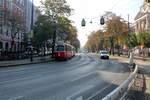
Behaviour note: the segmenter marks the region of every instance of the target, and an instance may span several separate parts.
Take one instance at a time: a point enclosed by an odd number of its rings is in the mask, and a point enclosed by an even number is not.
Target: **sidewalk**
[[[138,60],[149,61],[150,61],[150,57],[145,57],[145,58],[137,56],[134,56],[134,59]],[[121,56],[122,57],[124,57],[128,58],[128,56],[122,55]]]
[[[135,58],[134,61],[138,64],[141,69],[142,67],[142,73],[137,76],[140,76],[140,78],[137,78],[134,84],[135,85],[133,91],[134,89],[134,96],[136,97],[133,97],[137,99],[135,100],[150,100],[150,58],[147,58],[143,59],[140,57],[133,57]],[[120,59],[118,60],[129,62],[129,58],[126,57],[128,56],[110,56],[113,58]]]
[[[17,66],[23,65],[34,64],[46,62],[52,61],[54,60],[50,57],[52,56],[45,56],[41,57],[34,57],[32,62],[31,63],[30,59],[17,60],[7,61],[0,61],[0,67],[4,67]]]

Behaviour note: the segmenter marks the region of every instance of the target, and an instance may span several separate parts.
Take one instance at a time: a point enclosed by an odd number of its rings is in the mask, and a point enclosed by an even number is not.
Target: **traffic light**
[[[103,25],[105,24],[105,20],[103,16],[102,16],[100,20],[100,24]]]
[[[85,19],[82,19],[81,26],[84,27],[86,26],[86,22]]]

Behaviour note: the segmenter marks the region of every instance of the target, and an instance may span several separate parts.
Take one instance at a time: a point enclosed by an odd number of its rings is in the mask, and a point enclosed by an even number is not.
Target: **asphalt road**
[[[57,61],[40,64],[36,64],[23,66],[11,67],[0,68],[0,100],[75,100],[79,99],[80,100],[81,98],[85,100],[96,100],[97,96],[95,99],[94,95],[98,93],[98,98],[102,98],[114,89],[120,84],[127,78],[129,74],[129,70],[126,65],[120,62],[116,59],[109,58],[111,59],[109,60],[102,60],[97,56],[89,54],[78,54],[78,55],[70,60],[66,61]]]

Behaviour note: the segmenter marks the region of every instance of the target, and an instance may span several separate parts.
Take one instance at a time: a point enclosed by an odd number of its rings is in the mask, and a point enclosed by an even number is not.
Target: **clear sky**
[[[116,13],[116,15],[123,17],[126,21],[128,17],[128,13],[130,16],[130,22],[134,22],[134,18],[140,9],[140,6],[143,4],[144,0],[66,0],[68,3],[74,10],[70,19],[74,21],[74,26],[76,26],[78,30],[78,37],[81,43],[81,46],[84,46],[87,40],[87,36],[93,31],[99,30],[101,26],[99,24],[100,16],[106,11],[111,11],[115,13]],[[81,27],[81,21],[84,17],[87,22],[87,23],[86,27]],[[38,6],[40,0],[34,0]],[[93,23],[91,25],[90,23],[91,19]],[[97,17],[99,18],[94,18]]]

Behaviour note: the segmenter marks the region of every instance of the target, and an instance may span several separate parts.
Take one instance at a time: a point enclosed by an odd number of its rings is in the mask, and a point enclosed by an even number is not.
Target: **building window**
[[[24,6],[25,5],[24,2],[25,4],[24,0],[21,0],[21,4]]]
[[[3,47],[3,44],[0,40],[0,51]]]
[[[0,21],[0,34],[3,34],[3,23],[2,20]],[[2,19],[2,18],[1,18]]]
[[[139,29],[138,22],[136,25],[136,29],[138,30]]]
[[[147,29],[147,26],[146,28],[147,24],[146,19],[144,21],[144,29]]]
[[[8,43],[9,42],[5,43],[5,50],[8,51],[9,45]]]
[[[0,6],[3,6],[3,0],[0,0]]]

